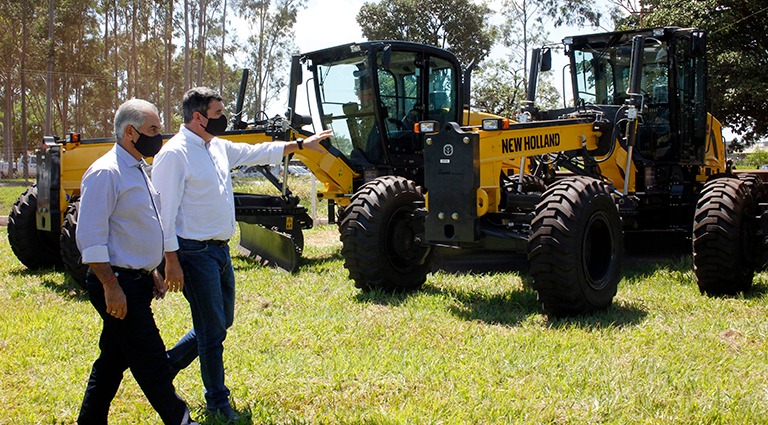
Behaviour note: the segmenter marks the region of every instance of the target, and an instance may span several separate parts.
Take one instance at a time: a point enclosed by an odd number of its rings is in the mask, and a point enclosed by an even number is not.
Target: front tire
[[[553,185],[543,194],[541,202],[536,206],[528,247],[528,255],[533,282],[532,286],[537,292],[539,301],[547,314],[554,316],[572,316],[589,313],[609,307],[617,291],[623,257],[623,236],[620,217],[611,195],[610,187],[601,181],[587,177],[575,177],[562,180]]]
[[[378,289],[389,292],[419,289],[425,281],[430,268],[431,254],[430,247],[422,244],[424,229],[424,218],[417,216],[415,212],[418,206],[423,206],[424,196],[420,188],[412,181],[396,176],[385,176],[372,181],[362,186],[353,196],[349,206],[345,209],[340,227],[343,257],[351,279],[355,281],[355,286],[366,291]]]
[[[59,252],[59,232],[50,232],[37,229],[36,219],[37,203],[37,187],[34,183],[16,200],[8,217],[8,239],[12,249],[17,258],[30,270],[36,270],[49,267],[58,267],[63,264]]]
[[[753,251],[760,242],[756,239],[757,225],[754,215],[756,204],[754,197],[755,188],[747,182],[734,178],[724,178],[708,181],[702,190],[696,209],[693,226],[693,249],[694,267],[698,286],[701,292],[710,295],[733,295],[750,289],[757,264],[757,258]]]

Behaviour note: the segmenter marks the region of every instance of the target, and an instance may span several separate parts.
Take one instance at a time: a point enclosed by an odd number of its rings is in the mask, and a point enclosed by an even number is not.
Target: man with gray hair
[[[154,156],[162,146],[161,123],[157,108],[146,100],[132,99],[118,107],[114,122],[116,142],[112,149],[93,163],[83,176],[76,239],[83,263],[89,266],[86,283],[90,301],[102,319],[102,330],[99,342],[100,355],[93,365],[78,419],[79,424],[106,424],[110,405],[119,387],[125,370],[129,369],[144,393],[165,424],[193,424],[187,404],[176,394],[164,344],[154,320],[151,304],[152,298],[164,298],[166,286],[157,269],[163,258],[163,231],[157,206],[157,194],[144,170],[144,157]]]

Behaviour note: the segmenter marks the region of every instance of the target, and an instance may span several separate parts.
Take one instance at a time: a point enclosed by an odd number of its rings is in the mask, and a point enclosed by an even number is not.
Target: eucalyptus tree
[[[295,36],[294,29],[299,11],[305,8],[305,0],[237,0],[237,10],[239,15],[247,21],[250,32],[246,44],[247,64],[253,71],[252,85],[254,96],[249,98],[249,108],[256,114],[268,110],[270,105],[279,98],[281,91],[287,84],[291,56],[298,51],[294,41]]]
[[[505,0],[501,2],[500,14],[504,20],[499,26],[498,41],[502,46],[503,58],[483,62],[473,80],[472,92],[474,101],[473,106],[477,109],[505,116],[514,116],[525,99],[528,76],[528,56],[532,46],[540,46],[546,42],[548,35],[545,29],[545,7],[538,0]],[[545,76],[542,74],[542,85],[546,85]],[[540,95],[546,91],[539,90]]]
[[[476,3],[466,0],[383,0],[379,2],[365,3],[361,8],[356,19],[361,28],[363,36],[369,40],[386,39],[411,41],[436,46],[453,52],[465,66],[478,63],[486,57],[494,43],[496,28],[489,23],[493,13],[486,3]]]

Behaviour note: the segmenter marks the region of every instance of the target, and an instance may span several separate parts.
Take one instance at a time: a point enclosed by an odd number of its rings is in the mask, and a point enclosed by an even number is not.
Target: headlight
[[[507,119],[493,118],[495,119],[482,119],[482,129],[485,131],[493,131],[507,129],[509,128],[509,120]]]
[[[438,132],[439,128],[439,123],[436,121],[422,121],[417,124],[415,131],[422,134]]]

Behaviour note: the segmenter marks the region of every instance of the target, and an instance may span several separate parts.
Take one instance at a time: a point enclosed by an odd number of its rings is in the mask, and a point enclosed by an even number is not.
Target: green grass
[[[0,185],[0,216],[7,216],[10,212],[14,202],[34,181],[25,181],[22,179],[6,180],[4,179]]]
[[[16,200],[28,187],[34,183],[34,180],[14,179],[4,179],[0,181],[0,215],[8,215],[13,204]],[[262,193],[274,195],[279,195],[280,193],[273,185],[263,178],[234,179],[233,184],[236,191],[251,193]],[[289,178],[289,187],[295,194],[301,198],[301,204],[309,208],[311,204],[311,200],[314,195],[311,190],[310,177],[306,176],[299,176]],[[321,183],[317,183],[318,187]],[[317,207],[323,208],[323,212],[325,207]]]
[[[534,293],[523,286],[527,276],[514,271],[482,274],[434,273],[421,291],[409,295],[366,294],[354,289],[343,267],[336,230],[326,226],[308,231],[304,267],[295,275],[255,266],[249,259],[237,257],[238,299],[236,320],[226,343],[227,379],[237,408],[256,423],[274,424],[527,423],[768,423],[766,341],[768,329],[765,273],[757,277],[754,292],[738,298],[711,298],[700,295],[694,282],[690,258],[639,262],[627,268],[613,307],[596,315],[573,319],[549,319],[540,312]],[[5,408],[0,423],[70,423],[75,420],[90,367],[97,354],[96,340],[101,326],[86,297],[59,271],[28,272],[13,256],[2,229],[0,276],[0,402]],[[154,423],[159,420],[128,373],[110,415],[113,423]],[[190,323],[187,304],[178,293],[154,304],[157,321],[169,346],[185,332]],[[203,422],[204,401],[196,363],[177,377],[177,388]],[[277,193],[262,178],[235,182],[238,191]],[[0,187],[0,207],[7,211],[25,186]],[[311,193],[307,179],[295,179],[294,190],[308,207]]]
[[[265,178],[237,178],[232,180],[235,192],[255,193],[271,195],[277,196],[281,194],[281,191]],[[288,188],[292,193],[300,198],[300,204],[310,209],[312,198],[316,196],[311,187],[311,176],[290,176],[288,182]],[[318,202],[318,210],[326,211],[326,204]],[[316,184],[316,190],[323,186],[319,181]]]
[[[766,274],[758,275],[753,292],[738,298],[703,297],[696,288],[690,257],[672,260],[633,261],[627,268],[613,307],[596,315],[571,319],[550,319],[541,313],[534,293],[523,286],[527,275],[512,271],[476,274],[438,272],[430,276],[422,291],[404,295],[359,292],[346,277],[336,228],[320,225],[306,234],[305,262],[296,275],[256,266],[247,258],[235,257],[238,288],[235,323],[225,343],[227,380],[236,408],[258,424],[496,424],[519,423],[576,424],[593,423],[702,424],[768,423],[768,303]],[[60,271],[27,271],[11,254],[4,229],[0,229],[0,403],[3,407],[2,424],[72,423],[76,418],[92,361],[96,358],[100,322],[86,298]],[[128,373],[114,402],[111,423],[158,423],[158,418]],[[165,342],[170,345],[186,331],[191,321],[186,303],[180,294],[172,294],[153,306]],[[177,389],[192,407],[194,416],[207,423],[197,361],[176,378]]]

